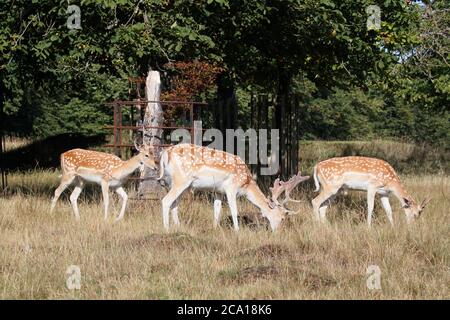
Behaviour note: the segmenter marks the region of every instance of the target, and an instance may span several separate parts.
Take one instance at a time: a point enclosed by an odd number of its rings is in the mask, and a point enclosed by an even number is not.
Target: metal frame
[[[195,120],[201,119],[201,110],[198,119],[195,119],[195,106],[208,106],[208,103],[187,101],[157,101],[141,100],[141,89],[145,91],[145,79],[129,77],[128,80],[130,85],[129,92],[129,100],[116,100],[105,105],[113,107],[113,125],[104,126],[107,129],[112,129],[114,137],[113,140],[113,144],[104,145],[104,147],[108,147],[113,148],[116,155],[120,156],[122,148],[131,148],[135,146],[132,144],[123,143],[122,136],[122,130],[128,130],[137,131],[142,129],[142,126],[128,125],[124,125],[122,122],[122,107],[131,106],[131,116],[134,120],[134,111],[137,106],[145,106],[149,103],[160,103],[162,106],[167,105],[189,105],[189,117],[191,126],[187,127],[179,126],[145,126],[146,129],[152,129],[150,128],[166,130],[185,129],[191,131],[191,138],[193,142],[195,128],[194,123]],[[143,121],[144,111],[143,113],[144,108],[140,108],[140,120]],[[136,100],[131,100],[131,91],[135,91]],[[145,180],[145,179],[137,177],[130,177],[129,180]],[[155,200],[153,199],[149,199],[129,198],[132,200]],[[173,144],[162,144],[158,146],[165,147],[170,146]],[[142,88],[142,84],[144,84],[144,88]]]
[[[139,105],[146,105],[149,103],[159,103],[162,105],[189,105],[189,115],[191,126],[187,127],[179,126],[146,126],[147,129],[152,128],[165,130],[184,129],[191,131],[191,137],[193,140],[195,130],[194,123],[195,120],[201,119],[201,117],[195,118],[194,106],[207,106],[208,103],[187,101],[151,101],[147,100],[125,101],[117,100],[106,104],[108,106],[113,106],[113,117],[114,121],[113,125],[104,126],[105,128],[113,130],[113,144],[108,144],[103,146],[114,148],[115,155],[120,155],[121,151],[121,148],[126,148],[133,147],[133,144],[124,144],[122,138],[122,130],[128,130],[137,131],[143,128],[141,126],[123,125],[122,120],[122,108],[125,106],[135,107]],[[173,144],[162,144],[159,146],[165,147]]]
[[[137,131],[143,128],[142,127],[133,125],[123,125],[122,120],[122,108],[125,106],[131,106],[131,119],[134,119],[135,112],[134,114],[135,107],[141,106],[145,106],[149,103],[160,103],[162,106],[167,105],[189,105],[190,119],[191,127],[161,126],[153,127],[147,126],[144,128],[149,129],[153,128],[156,129],[168,130],[177,129],[185,129],[191,131],[191,140],[194,136],[194,106],[204,106],[208,105],[207,103],[186,101],[157,101],[141,100],[142,96],[141,91],[145,91],[146,78],[142,77],[128,77],[129,87],[129,100],[116,100],[105,105],[113,107],[113,125],[106,126],[105,128],[113,130],[113,144],[108,144],[104,146],[113,148],[115,154],[121,156],[121,148],[129,148],[133,147],[133,144],[124,144],[122,140],[122,130],[128,130]],[[143,121],[144,113],[144,108],[139,108],[140,114],[140,120]],[[170,146],[170,144],[161,144],[162,147]],[[137,97],[132,100],[132,96]]]

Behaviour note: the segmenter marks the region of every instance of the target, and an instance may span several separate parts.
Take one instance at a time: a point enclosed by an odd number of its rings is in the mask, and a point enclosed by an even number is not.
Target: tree
[[[449,56],[449,36],[450,32],[449,9],[447,2],[443,1],[430,1],[414,5],[415,11],[410,20],[413,27],[409,28],[406,36],[412,41],[398,41],[398,63],[387,65],[389,77],[384,79],[374,78],[374,84],[378,89],[380,94],[384,96],[386,101],[385,110],[388,115],[385,126],[392,135],[404,137],[446,148],[450,148],[450,111],[448,107],[450,100],[449,96],[450,88],[449,67],[450,63]]]
[[[378,117],[378,127],[396,131],[395,135],[406,132],[418,140],[443,143],[448,136],[448,112],[444,109],[448,102],[448,37],[443,37],[447,31],[432,26],[448,24],[448,15],[439,15],[439,21],[427,19],[420,4],[409,4],[402,0],[387,0],[380,3],[382,15],[381,30],[366,30],[367,6],[373,4],[370,0],[319,1],[301,0],[251,0],[163,1],[159,0],[131,1],[89,0],[80,2],[82,30],[69,30],[66,25],[68,5],[64,2],[18,0],[0,3],[0,85],[3,93],[7,129],[13,133],[46,136],[64,132],[99,133],[103,125],[111,123],[111,110],[103,106],[103,102],[127,98],[127,76],[143,76],[149,69],[165,71],[163,66],[174,61],[202,61],[222,67],[218,80],[218,97],[237,101],[224,106],[220,114],[231,116],[226,126],[236,126],[235,115],[245,109],[235,110],[239,102],[237,92],[258,92],[274,96],[276,104],[274,115],[268,115],[267,119],[276,119],[274,128],[280,128],[294,155],[299,133],[316,137],[316,132],[289,130],[289,126],[301,124],[305,129],[310,127],[306,119],[295,118],[300,108],[312,99],[329,111],[332,107],[326,100],[330,98],[342,106],[353,108],[349,102],[353,100],[370,102],[376,89],[385,102],[382,106],[373,101],[379,112],[395,116],[395,127]],[[299,78],[316,88],[309,97],[295,86]],[[412,63],[417,52],[424,53],[432,47],[434,54],[421,54],[424,68]],[[446,13],[448,5],[443,1],[432,1],[432,9]],[[313,116],[321,117],[319,123],[327,123],[327,113],[319,110]],[[302,99],[293,105],[285,104],[296,94]],[[348,119],[349,126],[356,126],[362,122]],[[425,69],[432,72],[431,79],[424,73]],[[300,110],[306,118],[307,112]]]

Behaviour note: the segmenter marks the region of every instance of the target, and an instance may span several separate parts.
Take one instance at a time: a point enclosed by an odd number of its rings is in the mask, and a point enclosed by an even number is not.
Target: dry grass
[[[5,140],[4,151],[7,152],[11,150],[17,149],[28,145],[32,143],[32,140],[28,138],[8,137],[6,137]]]
[[[68,200],[68,193],[62,198],[53,214],[48,213],[52,191],[58,182],[57,172],[43,171],[10,175],[11,192],[6,196],[0,197],[0,298],[74,299],[183,299],[188,298],[217,299],[276,299],[425,299],[449,299],[449,237],[450,177],[437,175],[403,177],[407,187],[414,196],[422,198],[429,194],[435,197],[420,220],[407,228],[397,201],[394,206],[395,230],[389,226],[380,205],[376,203],[375,220],[371,231],[366,226],[364,197],[358,194],[345,198],[339,197],[328,213],[330,224],[319,225],[313,221],[309,202],[314,193],[307,188],[296,196],[303,199],[301,214],[292,218],[279,232],[271,233],[255,208],[245,201],[240,202],[241,222],[241,230],[237,233],[232,230],[228,209],[222,216],[221,228],[214,230],[212,226],[212,203],[202,196],[185,195],[180,207],[181,228],[167,233],[163,230],[159,202],[130,202],[125,219],[117,224],[103,221],[98,189],[93,188],[80,198],[81,222],[74,220]],[[82,274],[81,289],[72,291],[66,288],[66,270],[71,265],[79,265]],[[369,290],[366,286],[366,267],[377,264],[381,269],[381,290]],[[119,206],[116,197],[112,209],[117,213]]]

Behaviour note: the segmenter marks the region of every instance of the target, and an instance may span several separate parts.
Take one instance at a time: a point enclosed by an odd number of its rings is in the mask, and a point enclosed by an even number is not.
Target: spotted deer
[[[78,221],[80,217],[77,202],[79,196],[86,182],[96,183],[100,185],[102,190],[104,206],[104,219],[106,220],[108,216],[109,196],[109,189],[113,188],[122,199],[122,204],[120,212],[116,219],[117,222],[122,219],[124,215],[128,197],[123,187],[123,185],[132,173],[143,166],[155,169],[156,167],[152,151],[149,147],[134,145],[139,153],[130,159],[125,161],[114,155],[106,153],[81,149],[74,149],[61,154],[60,160],[62,173],[60,185],[55,191],[51,204],[51,212],[54,210],[57,200],[65,189],[75,183],[75,187],[70,196],[70,200],[75,217]]]
[[[272,231],[276,230],[286,215],[295,213],[286,208],[271,197],[267,198],[260,189],[251,174],[244,161],[237,156],[226,152],[190,144],[180,144],[164,149],[161,155],[160,164],[160,180],[164,179],[170,186],[170,190],[162,200],[163,225],[167,231],[169,227],[169,215],[171,211],[173,223],[177,226],[180,224],[178,216],[178,205],[180,197],[185,190],[189,188],[210,190],[225,194],[227,198],[232,217],[234,229],[239,230],[238,222],[237,197],[241,195],[246,196],[248,200],[254,204],[269,221]],[[215,204],[214,226],[218,225],[220,217],[220,209],[216,208],[221,205],[216,199]]]
[[[389,201],[389,195],[392,194],[399,200],[405,212],[408,224],[413,218],[417,218],[430,200],[427,200],[419,204],[407,193],[394,169],[385,161],[379,159],[373,158],[353,156],[346,157],[332,158],[318,163],[314,168],[314,179],[316,188],[316,192],[320,190],[320,194],[312,200],[313,210],[317,219],[321,221],[326,221],[326,211],[329,204],[333,197],[341,190],[345,190],[349,189],[367,191],[368,221],[368,225],[371,226],[372,214],[374,206],[375,195],[379,193],[382,205],[387,215],[389,221],[393,226],[392,210]]]

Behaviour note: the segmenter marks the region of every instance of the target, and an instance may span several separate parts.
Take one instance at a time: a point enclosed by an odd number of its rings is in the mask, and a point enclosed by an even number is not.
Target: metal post
[[[3,107],[2,92],[0,92],[0,122],[1,126],[0,131],[0,168],[2,184],[2,190],[5,190],[7,187],[7,173],[5,167],[4,158],[4,154],[6,150],[6,144],[4,132],[4,120]]]
[[[2,185],[2,190],[5,190],[7,186],[7,176],[6,171],[4,168],[4,154],[5,138],[3,132],[3,130],[1,130],[0,135],[0,166]]]
[[[118,126],[119,126],[118,120],[118,116],[120,107],[118,103],[114,103],[114,114],[113,118],[114,123],[114,127],[113,131],[114,137],[113,146],[114,144],[114,153],[118,156],[120,156],[121,150],[119,146],[120,146],[119,134],[119,130]]]
[[[118,118],[117,116],[118,124],[118,144],[121,145],[122,145],[122,106],[119,106],[118,111]],[[119,157],[123,156],[122,155],[121,148],[117,148],[119,149],[118,154]]]
[[[191,135],[191,143],[194,143],[194,112],[193,103],[190,103],[189,107],[190,115],[190,119]]]

